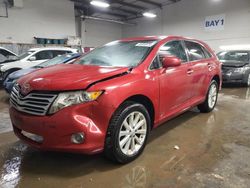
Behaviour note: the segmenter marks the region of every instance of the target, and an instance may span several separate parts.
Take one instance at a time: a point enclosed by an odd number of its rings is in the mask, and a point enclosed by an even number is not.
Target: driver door
[[[159,76],[160,90],[160,110],[161,114],[160,115],[163,119],[170,116],[175,114],[180,111],[184,110],[188,104],[188,102],[191,96],[192,87],[191,82],[191,78],[189,73],[190,65],[188,61],[187,55],[184,47],[182,41],[177,40],[175,41],[170,41],[160,48],[159,55],[163,54],[171,56],[175,56],[182,60],[182,64],[176,67],[162,68]]]

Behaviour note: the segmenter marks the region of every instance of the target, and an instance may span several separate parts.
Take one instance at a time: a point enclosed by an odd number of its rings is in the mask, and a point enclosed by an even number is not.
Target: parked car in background
[[[4,63],[12,62],[13,61],[17,60],[18,57],[16,53],[15,55],[15,53],[10,51],[11,50],[5,49],[7,48],[0,47],[0,65]]]
[[[209,112],[214,109],[217,101],[218,91],[221,85],[221,64],[208,45],[200,41],[182,37],[169,36],[167,37],[144,37],[124,39],[107,44],[88,53],[72,64],[51,66],[45,69],[38,70],[19,79],[11,92],[10,101],[10,115],[15,134],[22,140],[34,147],[44,150],[75,152],[90,154],[104,152],[108,158],[121,163],[127,163],[138,157],[142,152],[146,144],[149,133],[151,129],[197,105],[201,112]]]
[[[222,63],[222,70],[223,82],[224,84],[229,83],[240,83],[245,85],[246,86],[250,86],[250,51],[238,50],[234,50],[236,51],[223,51],[217,54],[217,55],[219,59]]]
[[[39,64],[55,57],[59,55],[62,55],[68,53],[77,53],[77,50],[75,49],[60,47],[48,47],[44,48],[35,48],[31,49],[25,53],[18,56],[18,60],[8,63],[4,63],[0,65],[0,83],[1,81],[3,82],[7,76],[11,73],[21,69],[28,68],[35,66]]]
[[[68,54],[60,55],[54,58],[43,63],[37,65],[30,68],[22,69],[18,71],[16,71],[8,75],[6,79],[4,80],[3,85],[5,89],[9,94],[17,80],[18,79],[23,76],[36,70],[39,69],[54,65],[61,64],[67,64],[71,63],[75,60],[81,56],[81,54],[80,53],[76,53],[74,54]]]

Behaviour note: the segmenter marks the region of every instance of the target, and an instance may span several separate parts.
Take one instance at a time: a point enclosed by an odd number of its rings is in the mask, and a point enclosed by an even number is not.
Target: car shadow
[[[4,89],[0,89],[0,103],[3,103],[8,104],[9,102],[9,94],[6,93]]]
[[[245,84],[239,83],[229,83],[225,84],[226,83],[222,84],[222,88],[244,88],[247,87],[243,85]]]

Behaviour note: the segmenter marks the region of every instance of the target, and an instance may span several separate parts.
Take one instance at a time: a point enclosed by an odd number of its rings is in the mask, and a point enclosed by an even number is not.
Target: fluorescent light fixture
[[[220,46],[220,49],[223,50],[227,51],[228,50],[250,50],[250,44],[243,44],[241,45],[228,45]]]
[[[104,1],[94,0],[93,0],[89,3],[92,5],[99,7],[106,8],[110,6],[111,5]]]
[[[157,17],[157,15],[153,13],[149,12],[145,12],[144,11],[143,16],[151,18],[153,18]]]

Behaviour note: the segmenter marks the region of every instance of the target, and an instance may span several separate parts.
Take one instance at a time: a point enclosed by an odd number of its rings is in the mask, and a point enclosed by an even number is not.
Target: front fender
[[[98,99],[98,102],[104,106],[107,106],[112,107],[113,111],[114,111],[125,101],[129,98],[136,95],[142,95],[150,99],[153,104],[155,110],[155,114],[158,114],[159,104],[159,83],[157,78],[156,80],[152,73],[153,72],[146,73],[134,70],[126,75],[102,82],[98,83],[97,84],[92,86],[89,90],[90,91],[104,90],[105,91],[103,95]]]

